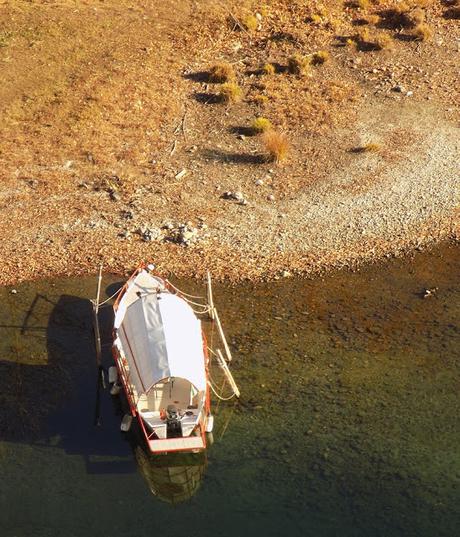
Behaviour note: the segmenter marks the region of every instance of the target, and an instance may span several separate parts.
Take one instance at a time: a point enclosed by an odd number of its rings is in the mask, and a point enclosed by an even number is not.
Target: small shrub
[[[409,25],[414,27],[425,22],[425,11],[419,8],[415,8],[415,9],[409,12],[407,16],[408,22]]]
[[[380,16],[373,14],[369,14],[371,15],[367,15],[361,19],[366,24],[373,25],[377,25],[380,21],[381,20]]]
[[[374,37],[372,43],[374,46],[376,50],[381,50],[391,48],[393,45],[393,41],[391,35],[382,33]]]
[[[390,48],[393,43],[391,36],[387,34],[382,33],[378,34],[374,32],[372,34],[368,28],[363,28],[356,34],[355,39],[358,48],[362,50],[382,50],[386,48]]]
[[[266,118],[262,117],[258,117],[252,122],[251,126],[251,130],[256,134],[258,134],[266,132],[272,129],[272,125],[270,121]]]
[[[219,83],[228,82],[235,79],[235,73],[234,69],[232,65],[227,63],[220,63],[212,66],[209,72],[209,79],[210,81]]]
[[[242,89],[235,83],[229,82],[221,85],[221,89],[219,95],[222,102],[230,103],[239,102],[242,97]]]
[[[265,132],[263,138],[264,145],[267,152],[269,156],[270,160],[278,163],[283,161],[286,159],[289,149],[289,144],[286,136],[285,135],[272,130]]]
[[[358,148],[358,152],[364,153],[369,152],[379,152],[381,149],[381,145],[377,143],[373,142],[370,142]]]
[[[321,65],[327,62],[330,58],[329,52],[325,51],[318,51],[313,54],[311,58],[311,63],[314,65]]]
[[[294,55],[288,59],[288,69],[289,73],[297,75],[303,75],[307,73],[310,65],[309,59],[299,55]]]
[[[411,0],[411,4],[420,8],[427,8],[431,6],[434,2],[434,0]]]
[[[318,14],[313,14],[309,17],[309,21],[315,24],[320,24],[322,21],[322,17]]]
[[[355,37],[355,41],[358,43],[363,44],[370,43],[371,39],[371,34],[368,28],[361,28],[357,33]]]
[[[427,24],[425,23],[421,23],[416,26],[413,31],[413,35],[416,40],[425,41],[430,40],[433,36],[433,31],[431,27]]]
[[[258,20],[256,16],[252,15],[249,15],[244,18],[243,23],[247,31],[252,32],[256,31],[258,27]]]
[[[357,40],[355,40],[351,38],[347,38],[345,42],[346,44],[352,48],[357,49],[358,45],[356,41]]]
[[[270,63],[265,63],[267,64],[264,64],[261,70],[266,75],[272,75],[274,74],[276,70],[274,65]]]
[[[267,96],[263,95],[257,95],[253,97],[252,101],[257,104],[262,105],[264,105],[268,103],[269,99]]]
[[[406,3],[405,2],[401,2],[392,8],[392,11],[396,14],[401,15],[406,13],[410,10],[410,6]]]

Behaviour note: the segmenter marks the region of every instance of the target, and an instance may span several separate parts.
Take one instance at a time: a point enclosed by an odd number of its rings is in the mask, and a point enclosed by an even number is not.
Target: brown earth
[[[124,272],[143,260],[153,260],[163,271],[201,276],[208,267],[216,277],[259,279],[295,273],[304,274],[337,266],[350,266],[460,236],[459,216],[460,34],[455,2],[416,0],[409,5],[409,13],[419,5],[434,36],[426,41],[414,40],[412,25],[390,10],[402,2],[359,3],[290,1],[273,1],[264,6],[256,2],[154,1],[5,1],[0,4],[1,137],[0,142],[1,284],[13,284],[23,279],[93,272],[103,259],[106,270]],[[278,131],[285,133],[291,145],[287,160],[280,164],[268,162],[261,138],[248,129],[257,116],[267,117]],[[209,81],[208,68],[221,61],[232,64],[244,95],[240,103],[219,103],[220,85]],[[306,56],[319,50],[328,50],[331,59],[297,76],[286,71],[287,60],[294,55]],[[277,73],[264,76],[259,70],[267,61],[275,65]],[[382,50],[375,50],[374,37],[390,36]],[[372,24],[364,24],[364,19],[373,13],[381,17]],[[235,199],[223,199],[225,192],[239,193]],[[248,30],[250,22],[254,16],[258,29]],[[369,143],[376,151],[361,150]]]

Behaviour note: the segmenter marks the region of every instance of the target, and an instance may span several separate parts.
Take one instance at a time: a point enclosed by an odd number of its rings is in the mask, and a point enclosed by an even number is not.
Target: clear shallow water
[[[460,526],[460,424],[459,420],[460,304],[460,250],[443,248],[431,253],[418,254],[413,260],[393,261],[382,267],[369,267],[357,273],[336,273],[322,279],[307,281],[286,280],[257,286],[215,287],[216,301],[234,353],[233,371],[243,393],[241,405],[216,405],[215,441],[204,460],[189,459],[152,461],[143,456],[134,434],[127,437],[119,433],[120,405],[104,392],[102,399],[103,427],[94,428],[95,374],[89,306],[84,299],[94,295],[95,278],[23,284],[14,295],[7,289],[1,290],[0,337],[0,536],[147,536],[163,530],[166,536],[369,536],[454,536]],[[167,481],[172,473],[188,477],[183,487]],[[438,286],[435,296],[423,299],[423,290]],[[179,282],[188,289],[196,288],[190,282]],[[173,505],[166,500],[187,500]],[[117,279],[105,278],[106,285]]]

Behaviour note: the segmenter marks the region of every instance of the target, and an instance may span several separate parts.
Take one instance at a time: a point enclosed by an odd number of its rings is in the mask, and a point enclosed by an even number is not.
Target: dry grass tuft
[[[311,63],[314,65],[321,65],[325,63],[330,59],[330,55],[329,52],[325,51],[318,51],[313,54],[311,58]]]
[[[425,12],[424,10],[419,8],[415,8],[414,10],[410,11],[407,15],[407,17],[409,25],[414,26],[414,27],[425,22]]]
[[[209,72],[209,81],[220,83],[227,82],[234,80],[236,76],[234,69],[232,65],[227,63],[222,63],[213,65]]]
[[[257,30],[259,24],[258,21],[257,17],[253,15],[247,15],[243,20],[244,27],[245,27],[247,31],[253,32]]]
[[[353,1],[353,7],[358,8],[363,10],[369,8],[370,4],[369,0],[357,0]]]
[[[269,156],[270,160],[279,163],[285,160],[287,156],[289,149],[289,143],[286,136],[273,130],[270,130],[263,134],[263,140],[265,148]]]
[[[259,10],[260,14],[264,17],[267,17],[269,14],[269,7],[267,5],[263,5]]]
[[[411,6],[415,6],[419,8],[427,8],[432,6],[434,2],[434,0],[411,0]]]
[[[307,73],[309,69],[310,63],[309,58],[302,56],[298,55],[294,55],[288,59],[288,65],[287,65],[289,73],[297,75],[303,75]]]
[[[382,148],[381,144],[374,142],[370,142],[358,148],[357,152],[364,153],[368,153],[372,152],[374,153],[379,152]]]
[[[356,49],[358,48],[358,44],[356,40],[357,39],[347,38],[345,41],[346,45],[354,49]]]
[[[229,82],[221,85],[221,89],[219,95],[222,102],[229,103],[233,103],[241,101],[242,97],[242,89],[235,83]]]
[[[373,51],[377,51],[389,48],[392,48],[393,42],[391,35],[383,33],[370,32],[368,28],[363,28],[358,32],[354,38],[354,40],[356,43],[356,47],[361,50]]]
[[[253,97],[252,102],[259,105],[264,105],[268,103],[269,99],[267,96],[263,95],[257,95]]]
[[[378,35],[374,37],[372,42],[375,47],[376,50],[380,50],[392,48],[393,44],[393,40],[391,36],[391,35],[383,33]]]
[[[392,10],[395,14],[402,15],[410,11],[410,7],[407,3],[403,2],[400,3],[395,5],[392,9]]]
[[[256,134],[260,134],[268,131],[272,129],[272,125],[270,121],[266,118],[262,117],[258,117],[252,122],[251,126],[251,130]]]
[[[270,63],[265,63],[262,68],[261,71],[266,75],[271,75],[275,74],[276,70],[274,65]]]
[[[314,24],[321,24],[323,20],[321,16],[318,14],[313,14],[308,17],[308,20]]]
[[[413,31],[412,34],[416,40],[424,41],[428,41],[432,38],[434,33],[432,29],[429,25],[425,23],[421,23],[416,26]]]
[[[381,20],[381,17],[378,15],[372,14],[364,16],[361,20],[366,24],[373,25],[378,25]]]

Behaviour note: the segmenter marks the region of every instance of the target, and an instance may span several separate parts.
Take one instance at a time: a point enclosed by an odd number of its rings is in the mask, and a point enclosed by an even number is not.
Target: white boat
[[[213,421],[211,406],[209,375],[209,355],[203,330],[190,301],[167,281],[156,274],[153,265],[142,266],[134,272],[121,291],[114,305],[113,354],[118,371],[118,377],[127,397],[132,417],[137,417],[151,453],[182,451],[199,451],[206,449],[206,433],[212,431]],[[201,307],[200,313],[207,312],[217,317],[219,332],[223,331],[213,306],[211,294],[211,305],[195,304]],[[222,354],[218,350],[216,355],[227,377],[231,377]],[[222,332],[224,348],[229,349]],[[238,393],[232,377],[231,383]]]

